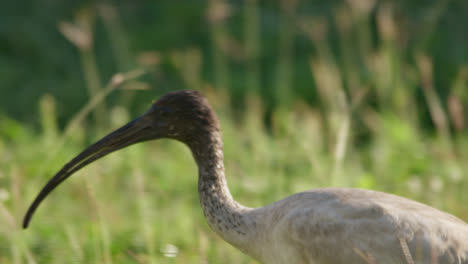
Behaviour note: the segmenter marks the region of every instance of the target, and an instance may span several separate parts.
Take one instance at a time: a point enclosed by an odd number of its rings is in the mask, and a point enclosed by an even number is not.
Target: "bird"
[[[74,173],[91,163],[113,152],[137,143],[164,138],[180,141],[190,149],[198,168],[198,192],[202,210],[211,229],[227,242],[259,262],[270,264],[296,264],[317,263],[322,264],[395,263],[451,263],[468,264],[468,225],[457,217],[421,203],[391,194],[371,190],[352,188],[319,188],[294,194],[264,207],[252,208],[240,204],[233,199],[226,182],[221,128],[216,115],[206,98],[196,91],[182,90],[167,93],[152,104],[147,112],[94,143],[68,162],[46,184],[29,207],[22,226],[26,229],[36,209],[49,193]]]

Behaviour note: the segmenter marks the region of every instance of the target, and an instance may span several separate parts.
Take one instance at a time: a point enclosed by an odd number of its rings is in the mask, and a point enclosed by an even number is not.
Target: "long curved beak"
[[[66,164],[43,188],[30,206],[23,220],[23,228],[27,228],[32,217],[35,211],[39,205],[47,196],[53,190],[61,183],[80,169],[106,155],[115,151],[136,143],[148,140],[155,139],[151,124],[145,121],[145,117],[143,116],[132,121],[120,128],[109,134],[86,149]]]

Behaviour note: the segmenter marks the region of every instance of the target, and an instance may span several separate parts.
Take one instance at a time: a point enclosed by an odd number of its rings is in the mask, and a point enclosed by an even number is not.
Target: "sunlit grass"
[[[137,145],[109,156],[79,172],[54,192],[39,209],[28,230],[21,230],[20,226],[26,207],[49,177],[67,160],[85,146],[82,140],[69,140],[60,151],[61,155],[50,161],[49,150],[54,148],[44,129],[36,134],[11,120],[4,119],[0,125],[1,140],[2,200],[0,210],[2,246],[0,250],[3,263],[72,263],[172,263],[213,262],[222,259],[230,263],[251,263],[250,259],[220,240],[209,228],[203,218],[197,195],[197,169],[188,149],[180,143],[165,140]],[[301,105],[288,111],[275,113],[273,131],[268,132],[261,126],[262,108],[258,100],[250,98],[249,115],[240,122],[232,122],[232,117],[222,114],[220,117],[224,134],[226,165],[229,185],[235,198],[247,206],[263,206],[298,191],[332,185],[331,173],[334,169],[334,157],[325,149],[320,133],[320,119],[314,110]],[[466,184],[465,167],[443,155],[444,147],[431,137],[417,132],[412,125],[389,115],[372,116],[378,120],[378,130],[373,141],[366,147],[349,149],[333,186],[370,188],[398,194],[425,202],[463,217],[467,216],[465,188]],[[466,139],[461,138],[457,144],[466,158]],[[124,119],[129,116],[120,109],[117,113]],[[171,254],[166,251],[175,247],[178,252]],[[15,131],[16,139],[9,135],[11,129]],[[46,163],[45,172],[37,176]]]

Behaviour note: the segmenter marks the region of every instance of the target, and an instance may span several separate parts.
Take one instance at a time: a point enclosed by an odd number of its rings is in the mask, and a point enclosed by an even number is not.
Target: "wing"
[[[283,237],[287,238],[281,247],[289,247],[298,249],[296,253],[301,256],[305,263],[468,263],[468,226],[462,221],[455,217],[425,205],[400,197],[383,193],[358,189],[347,189],[325,188],[296,194],[269,206],[268,211],[281,212],[271,216],[275,223],[269,227],[272,232],[272,239]]]

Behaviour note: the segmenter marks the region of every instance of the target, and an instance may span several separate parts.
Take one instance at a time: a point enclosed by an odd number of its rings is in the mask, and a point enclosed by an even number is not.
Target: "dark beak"
[[[54,189],[61,183],[74,173],[87,165],[100,158],[105,156],[110,153],[136,143],[149,140],[156,138],[154,131],[151,126],[151,122],[147,122],[147,117],[143,116],[134,120],[122,127],[109,134],[86,149],[65,165],[43,188],[30,206],[25,216],[23,223],[23,228],[27,228],[32,217],[35,211],[39,205],[47,196]]]

